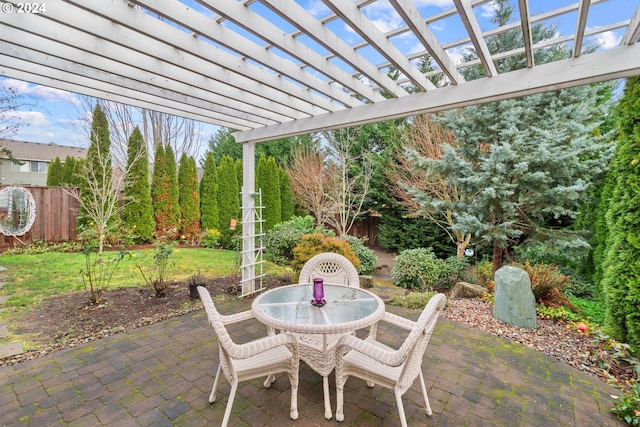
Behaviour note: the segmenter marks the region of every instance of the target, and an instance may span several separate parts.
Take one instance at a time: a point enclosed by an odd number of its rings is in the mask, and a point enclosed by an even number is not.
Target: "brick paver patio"
[[[106,338],[31,361],[0,369],[0,424],[8,426],[186,426],[217,425],[221,422],[229,390],[229,384],[224,379],[215,404],[208,404],[208,398],[218,360],[217,344],[202,310],[187,315]],[[404,396],[405,411],[410,426],[608,426],[623,425],[609,411],[615,389],[567,365],[538,352],[441,318],[429,346],[423,364],[433,415],[427,418],[422,408],[418,381]],[[322,379],[301,362],[299,396],[299,420],[293,421],[288,418],[289,384],[287,376],[280,376],[270,389],[264,389],[260,379],[240,384],[229,424],[236,426],[399,426],[393,393],[380,387],[367,388],[364,382],[354,378],[347,382],[345,393],[345,422],[323,419]],[[229,328],[237,342],[265,335],[265,327],[253,320]],[[251,300],[217,304],[223,314],[249,309]],[[394,330],[380,328],[379,336],[384,336],[389,343],[400,342],[404,336]],[[415,319],[418,312],[388,306],[388,310]],[[335,384],[333,374],[330,378],[333,411],[335,411]]]

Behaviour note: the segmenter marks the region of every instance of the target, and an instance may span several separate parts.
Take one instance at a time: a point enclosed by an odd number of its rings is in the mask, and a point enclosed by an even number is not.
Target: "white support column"
[[[255,223],[249,218],[253,218],[253,214],[255,207],[255,199],[253,195],[255,191],[255,141],[242,142],[243,152],[243,172],[242,197],[242,270],[242,295],[246,295],[255,291],[255,267],[256,259],[255,246]]]

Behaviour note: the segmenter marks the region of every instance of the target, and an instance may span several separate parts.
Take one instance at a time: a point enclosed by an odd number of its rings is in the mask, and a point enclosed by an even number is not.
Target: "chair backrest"
[[[233,348],[237,348],[237,345],[234,343],[225,326],[221,316],[215,306],[207,289],[199,285],[197,289],[207,315],[208,320],[214,331],[218,339],[220,363],[224,374],[230,383],[237,378],[229,351]]]
[[[307,261],[300,272],[299,283],[311,283],[314,278],[322,278],[325,283],[342,285],[360,288],[358,272],[352,263],[345,257],[336,253],[326,252],[315,255]]]
[[[437,294],[431,298],[421,314],[414,327],[405,340],[405,341],[398,351],[400,353],[406,352],[406,359],[404,363],[403,369],[396,387],[404,391],[412,385],[416,377],[419,375],[424,354],[440,314],[443,310],[446,302],[446,298],[444,294]]]

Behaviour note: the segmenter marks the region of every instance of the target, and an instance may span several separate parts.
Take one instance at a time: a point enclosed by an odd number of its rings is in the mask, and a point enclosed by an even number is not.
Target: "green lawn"
[[[12,297],[3,305],[27,308],[39,303],[48,296],[67,292],[84,290],[81,272],[85,267],[85,255],[77,253],[62,253],[50,252],[36,255],[14,255],[0,256],[0,266],[7,268],[8,278],[0,294]],[[227,276],[239,271],[238,252],[224,250],[201,248],[177,248],[170,258],[168,281],[182,281],[195,274],[211,277]],[[146,274],[152,266],[155,249],[131,251],[116,268],[108,289],[146,285],[137,266],[141,266]],[[270,274],[284,273],[288,269],[266,262],[265,273]],[[113,257],[118,253],[106,252],[105,259]]]

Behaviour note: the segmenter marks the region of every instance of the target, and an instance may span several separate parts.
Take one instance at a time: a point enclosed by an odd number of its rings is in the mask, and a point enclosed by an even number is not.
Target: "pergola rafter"
[[[497,27],[484,19],[481,7],[491,4],[486,0],[454,0],[442,11],[431,8],[416,0],[323,0],[319,2],[297,0],[47,0],[44,14],[6,13],[22,4],[12,0],[0,0],[4,6],[0,19],[0,75],[235,129],[234,138],[243,144],[243,209],[246,214],[254,208],[254,149],[257,142],[345,127],[538,93],[640,74],[640,0],[580,0],[557,7],[534,0],[510,0],[514,21]],[[243,290],[252,290],[253,225],[243,225]],[[550,40],[535,41],[533,36],[537,24],[570,18],[573,26]],[[512,31],[521,31],[523,46],[509,51],[489,51],[490,38]],[[533,61],[536,50],[561,44],[572,50],[572,56],[544,64]],[[500,73],[495,62],[514,56],[522,58],[522,69]],[[605,35],[620,41],[616,46],[603,49],[585,48],[594,37]],[[481,66],[486,77],[466,82],[460,69]],[[612,11],[624,10],[623,17],[602,23],[600,11],[607,8]],[[433,60],[434,68],[425,72],[418,66],[422,58]],[[473,49],[476,58],[462,63],[461,52]],[[460,34],[450,37],[451,25],[459,25]],[[374,13],[383,11],[386,21],[379,23]],[[386,73],[391,68],[398,72],[395,81]]]

